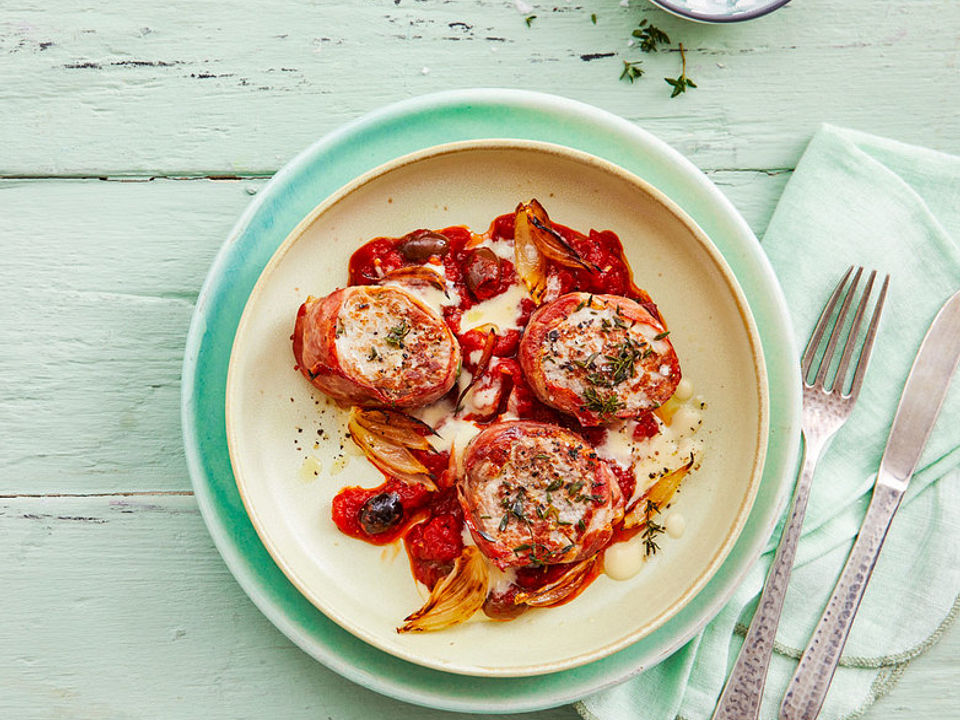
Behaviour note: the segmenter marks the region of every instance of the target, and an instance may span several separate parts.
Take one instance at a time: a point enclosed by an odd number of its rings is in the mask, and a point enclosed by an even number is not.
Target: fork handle
[[[781,720],[813,720],[819,713],[840,659],[846,640],[894,514],[899,506],[903,490],[878,481],[859,533],[841,575],[791,680],[781,706],[779,716]]]
[[[739,654],[712,716],[712,720],[753,720],[758,718],[767,671],[771,658],[777,629],[801,531],[815,469],[825,446],[825,441],[818,438],[810,438],[804,433],[802,467],[793,496],[790,516],[782,534],[757,607]]]

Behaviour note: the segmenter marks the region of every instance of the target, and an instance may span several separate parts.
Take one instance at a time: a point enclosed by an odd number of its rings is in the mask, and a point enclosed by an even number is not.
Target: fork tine
[[[850,267],[836,287],[823,310],[812,334],[805,348],[804,353],[801,359],[802,377],[805,383],[824,332],[835,307],[855,266]]]
[[[843,332],[847,317],[863,271],[863,267],[858,267],[841,307],[836,323],[832,331],[822,358],[820,366],[813,384],[824,387],[824,381],[833,359],[837,344]]]
[[[866,286],[858,304],[850,330],[846,340],[837,370],[837,374],[830,388],[831,391],[836,390],[842,394],[854,349],[857,345],[858,336],[867,304],[871,294],[877,273],[874,269],[870,274]]]
[[[881,288],[879,297],[858,362],[855,372],[849,396],[854,399],[856,399],[863,381],[864,376],[871,353],[888,287],[890,276],[887,275]]]

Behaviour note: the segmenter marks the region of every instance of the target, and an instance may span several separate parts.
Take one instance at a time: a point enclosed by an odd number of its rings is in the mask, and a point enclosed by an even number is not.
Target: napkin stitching
[[[912,660],[925,652],[937,642],[960,614],[960,595],[958,595],[948,613],[935,630],[926,638],[912,648],[899,653],[873,657],[842,655],[839,663],[841,667],[845,667],[861,669],[869,669],[895,666]],[[774,641],[774,649],[778,654],[798,660],[802,654],[802,650]],[[739,621],[734,627],[734,632],[742,637],[746,635],[749,626]]]
[[[872,707],[875,702],[889,693],[899,682],[910,663],[908,662],[880,669],[877,673],[871,685],[868,696],[860,706],[848,715],[844,716],[841,720],[855,720],[861,717]]]

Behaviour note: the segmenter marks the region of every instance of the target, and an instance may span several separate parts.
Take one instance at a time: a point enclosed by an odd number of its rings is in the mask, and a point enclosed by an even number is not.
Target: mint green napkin
[[[893,275],[875,350],[857,406],[819,466],[771,663],[761,718],[774,719],[788,681],[838,577],[869,502],[873,481],[905,379],[923,336],[941,304],[960,287],[960,158],[826,125],[813,138],[781,198],[762,245],[778,275],[793,315],[798,348],[804,346],[826,298],[849,264],[862,265]],[[895,519],[845,649],[844,656],[821,715],[824,720],[857,717],[896,683],[910,661],[930,647],[955,617],[960,607],[960,378],[954,382],[902,506]],[[693,640],[661,664],[615,688],[585,699],[576,707],[587,720],[697,720],[709,718],[753,612],[780,530],[726,608]]]

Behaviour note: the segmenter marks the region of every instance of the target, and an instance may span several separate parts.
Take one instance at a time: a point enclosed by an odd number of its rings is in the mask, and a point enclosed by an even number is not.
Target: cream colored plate
[[[303,594],[335,622],[376,647],[409,661],[450,672],[490,676],[534,675],[574,667],[613,653],[662,625],[701,589],[726,556],[746,520],[760,479],[767,439],[768,403],[764,362],[752,316],[729,268],[704,234],[676,205],[641,179],[605,161],[558,145],[516,140],[482,140],[438,146],[393,161],[355,180],[322,203],[294,230],[267,265],[247,303],[233,346],[226,392],[227,434],[233,470],[248,514],[274,560]],[[297,309],[307,294],[324,295],[346,284],[348,258],[362,243],[376,236],[399,236],[415,228],[465,225],[481,231],[498,215],[535,196],[556,221],[580,230],[609,229],[620,235],[637,284],[651,294],[669,325],[684,375],[708,402],[702,432],[707,434],[702,468],[688,479],[673,505],[688,521],[683,537],[662,542],[663,550],[633,579],[619,583],[602,576],[574,601],[557,609],[530,611],[511,623],[472,622],[437,633],[398,635],[395,630],[404,617],[422,604],[401,546],[375,547],[340,534],[330,519],[331,498],[345,485],[375,486],[384,479],[365,459],[349,453],[351,441],[343,439],[342,414],[294,370],[290,338]],[[318,475],[303,468],[307,456],[320,458]]]

